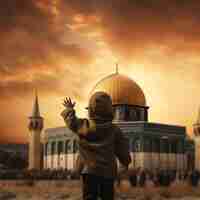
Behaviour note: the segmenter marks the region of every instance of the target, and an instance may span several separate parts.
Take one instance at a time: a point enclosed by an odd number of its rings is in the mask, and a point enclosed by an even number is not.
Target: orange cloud
[[[87,104],[89,91],[99,79],[113,72],[115,62],[119,62],[120,71],[138,82],[144,90],[150,108],[150,120],[159,122],[186,125],[188,132],[192,133],[192,124],[196,119],[200,99],[199,86],[200,61],[199,56],[200,45],[199,41],[200,33],[199,23],[200,15],[198,2],[194,0],[188,1],[170,1],[165,0],[159,1],[139,0],[133,1],[125,0],[97,1],[89,0],[85,1],[77,0],[35,0],[9,0],[0,2],[0,40],[1,44],[0,51],[0,106],[4,115],[0,120],[2,136],[1,142],[27,141],[27,116],[32,107],[33,89],[38,88],[41,99],[41,106],[45,119],[45,127],[56,126],[63,123],[59,117],[59,113],[62,109],[60,101],[66,96],[70,96],[78,101],[78,112],[85,115],[83,107]]]

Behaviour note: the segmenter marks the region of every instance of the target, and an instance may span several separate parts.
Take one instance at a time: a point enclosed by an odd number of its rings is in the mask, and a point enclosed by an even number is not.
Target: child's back
[[[117,168],[116,157],[127,169],[131,159],[130,160],[128,140],[122,135],[121,130],[116,125],[112,123],[113,116],[112,107],[112,102],[110,98],[106,93],[102,92],[97,92],[92,96],[90,100],[88,109],[89,115],[89,119],[78,119],[73,108],[75,104],[72,103],[70,99],[67,99],[64,104],[66,108],[62,113],[62,115],[65,121],[67,126],[76,133],[79,137],[79,151],[80,155],[79,160],[79,168],[85,180],[88,180],[88,176],[93,182],[97,182],[97,187],[103,186],[103,183],[98,183],[103,181],[109,180],[112,184],[113,188],[113,181],[117,174]],[[111,196],[103,198],[102,193],[101,195],[102,199],[112,200]],[[93,188],[92,191],[96,191],[94,187],[93,183],[91,187]],[[96,199],[95,194],[93,194],[93,200]],[[84,200],[89,200],[90,198],[84,197]],[[94,181],[94,177],[96,177],[95,181]]]

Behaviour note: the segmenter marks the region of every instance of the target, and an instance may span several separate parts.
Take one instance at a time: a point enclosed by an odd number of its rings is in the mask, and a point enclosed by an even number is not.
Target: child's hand
[[[74,108],[76,103],[71,101],[71,98],[67,98],[66,96],[66,100],[65,98],[63,105],[64,107],[73,109]]]
[[[73,118],[75,112],[74,109],[73,109],[76,103],[71,101],[71,98],[65,98],[64,103],[63,101],[63,106],[66,108],[61,112],[61,116],[65,119],[63,120],[66,120],[68,116],[68,118]]]

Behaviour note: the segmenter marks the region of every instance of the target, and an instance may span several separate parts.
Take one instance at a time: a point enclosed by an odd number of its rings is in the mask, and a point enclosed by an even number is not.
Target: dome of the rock
[[[121,105],[123,104],[140,106],[146,107],[146,101],[145,96],[142,90],[138,84],[133,80],[126,76],[118,73],[114,73],[100,80],[91,91],[90,95],[98,91],[103,91],[110,95],[112,99],[113,105]]]

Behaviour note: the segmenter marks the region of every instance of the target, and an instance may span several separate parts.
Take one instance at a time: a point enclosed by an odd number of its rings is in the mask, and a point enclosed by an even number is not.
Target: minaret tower
[[[43,128],[43,119],[40,115],[38,99],[37,93],[36,91],[32,114],[29,118],[29,132],[30,130],[29,139],[29,169],[35,169],[40,170],[41,168],[41,159],[42,157],[41,152],[42,154],[41,147],[41,141],[40,143],[41,132]]]
[[[196,170],[200,170],[200,108],[199,110],[198,117],[196,122],[193,126],[194,132],[195,138],[194,136],[195,146],[195,168]]]
[[[194,135],[196,136],[200,136],[200,109],[199,107],[198,117],[196,123],[193,125],[194,129]]]

